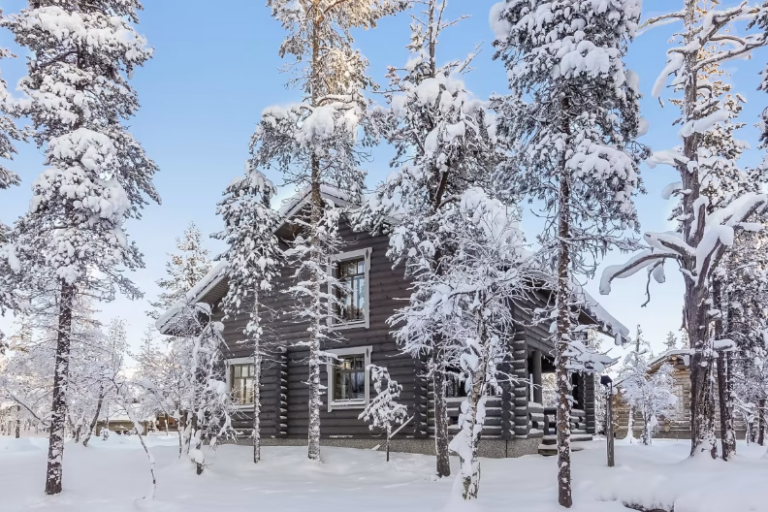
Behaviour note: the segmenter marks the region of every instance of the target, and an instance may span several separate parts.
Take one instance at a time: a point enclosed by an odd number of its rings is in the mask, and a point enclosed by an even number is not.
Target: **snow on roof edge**
[[[650,361],[648,364],[649,367],[652,367],[659,363],[663,360],[671,356],[676,355],[690,355],[691,351],[687,349],[671,349],[664,352]]]
[[[606,329],[608,329],[615,339],[616,345],[623,345],[629,338],[630,333],[629,329],[614,317],[590,294],[581,286],[577,285],[580,293],[583,295],[584,301],[587,307],[587,312],[596,318],[594,319],[601,322]]]
[[[180,300],[170,308],[155,322],[155,326],[161,333],[165,334],[173,318],[188,304],[198,302],[210,289],[221,281],[226,275],[227,261],[222,261],[215,266],[194,286],[187,292],[184,299]]]

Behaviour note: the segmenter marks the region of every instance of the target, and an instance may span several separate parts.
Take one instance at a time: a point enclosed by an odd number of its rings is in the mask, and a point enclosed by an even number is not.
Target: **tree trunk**
[[[730,377],[731,354],[721,352],[718,357],[717,377],[718,381],[718,395],[720,410],[720,424],[722,451],[722,458],[726,461],[732,459],[736,451],[736,440],[734,428],[732,386]]]
[[[320,243],[318,231],[322,215],[322,204],[319,162],[319,158],[313,155],[312,160],[311,209],[312,248],[310,258],[313,263],[313,269],[311,277],[312,309],[315,315],[309,330],[310,337],[309,344],[310,351],[308,363],[309,367],[309,396],[308,459],[316,461],[320,461],[320,412],[321,400],[320,377],[320,333],[323,328],[320,324],[324,306],[321,300],[321,285],[316,272],[320,265]]]
[[[46,475],[45,493],[49,495],[59,494],[62,490],[62,463],[64,448],[67,407],[67,395],[72,324],[72,308],[75,295],[75,287],[62,278],[60,282],[60,301],[58,315],[58,327],[52,403],[48,455]]]
[[[766,416],[765,412],[766,404],[766,399],[762,399],[758,401],[757,428],[757,444],[761,446],[765,446],[766,422]]]
[[[253,388],[254,386],[253,409],[253,428],[252,432],[253,452],[253,460],[254,464],[258,463],[261,457],[260,430],[260,392],[261,370],[261,359],[259,342],[257,338],[255,341],[253,359],[254,369]]]
[[[96,411],[92,420],[85,438],[83,441],[83,446],[87,447],[90,439],[97,425],[99,416],[101,412],[104,396],[104,387],[102,383],[99,391]]]
[[[570,467],[570,443],[571,439],[570,422],[571,404],[569,400],[571,393],[571,386],[567,352],[569,348],[572,329],[569,309],[571,296],[570,267],[571,262],[569,242],[570,234],[570,177],[563,154],[560,175],[558,211],[558,248],[556,302],[557,311],[556,324],[556,349],[557,353],[556,368],[557,410],[556,420],[558,463],[558,502],[563,507],[568,508],[572,506],[571,474]],[[563,128],[567,138],[570,134],[570,127],[568,118],[569,102],[566,97],[562,102],[562,107],[565,117]]]
[[[685,277],[684,312],[685,326],[693,353],[691,361],[691,456],[707,453],[714,458],[718,457],[714,423],[713,360],[704,357],[710,339],[708,325],[709,275],[699,276],[696,257],[686,257],[682,262],[683,271],[689,277]],[[701,193],[701,180],[698,167],[680,163],[677,167],[684,189],[690,191],[682,196],[683,213],[687,216],[681,228],[686,242],[690,247],[699,248],[703,235],[702,224],[693,225],[694,218],[703,224],[704,218],[698,215]],[[683,123],[700,118],[700,112],[697,107],[698,87],[696,70],[698,55],[694,52],[689,52],[684,56],[683,73],[679,76],[684,76]],[[697,0],[685,0],[683,11],[686,44],[694,43],[697,36],[695,25]],[[702,134],[694,133],[683,139],[683,154],[689,162],[698,163],[698,151]]]
[[[179,438],[179,458],[181,458],[184,452],[185,439],[184,438],[186,434],[186,413],[183,411],[179,411],[179,420],[177,424],[177,430]]]
[[[386,431],[386,462],[390,462],[390,448],[391,428],[391,424],[387,422]]]
[[[484,424],[485,414],[486,389],[489,359],[491,353],[490,340],[481,317],[479,337],[482,343],[482,353],[476,355],[480,355],[480,361],[472,376],[472,385],[470,393],[466,400],[468,406],[464,415],[462,429],[465,433],[465,439],[469,444],[468,448],[469,460],[461,460],[461,472],[463,483],[463,496],[465,500],[477,499],[479,491],[480,474],[479,451],[479,444]]]
[[[321,263],[319,228],[323,214],[323,206],[321,192],[321,174],[319,157],[314,152],[311,156],[310,197],[310,260],[313,265],[310,277],[310,283],[312,302],[309,306],[315,315],[309,328],[309,391],[308,459],[320,462],[320,412],[321,400],[320,377],[320,338],[323,327],[321,323],[325,305],[321,299],[321,287],[320,278],[317,274],[320,270]],[[323,72],[320,61],[320,29],[321,19],[315,15],[313,19],[312,42],[312,55],[310,83],[311,103],[313,107],[319,106],[320,96],[320,87]]]
[[[21,406],[17,405],[16,408],[16,416],[17,414],[15,425],[15,438],[18,439],[20,438],[21,428]]]
[[[732,400],[732,385],[729,378],[731,358],[729,353],[722,352],[718,353],[717,370],[718,397],[720,413],[719,417],[722,449],[722,458],[726,461],[732,458],[736,449],[736,444],[733,415],[734,411]],[[723,296],[721,275],[713,279],[712,296],[714,307],[720,310],[720,314],[715,321],[715,337],[719,340],[727,337],[726,320],[727,304]]]
[[[437,476],[441,478],[450,476],[451,472],[450,468],[449,445],[448,420],[444,370],[438,361],[433,360],[432,371],[433,384],[435,436],[436,464],[436,468]]]

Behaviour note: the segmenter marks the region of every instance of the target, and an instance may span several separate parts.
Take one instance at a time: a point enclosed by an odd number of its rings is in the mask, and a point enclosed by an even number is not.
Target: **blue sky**
[[[142,220],[129,222],[128,231],[145,255],[146,268],[132,276],[149,299],[159,292],[154,282],[163,276],[167,252],[174,251],[174,238],[180,235],[191,220],[207,235],[222,228],[214,207],[231,178],[243,171],[249,140],[264,107],[298,100],[300,92],[283,87],[287,77],[279,69],[282,63],[276,51],[284,34],[263,1],[241,0],[214,2],[199,0],[146,1],[138,29],[155,49],[155,58],[136,72],[132,83],[139,93],[141,108],[137,116],[129,121],[132,131],[161,169],[155,181],[164,203],[147,207]],[[667,284],[654,286],[651,304],[644,308],[644,275],[616,282],[611,296],[600,298],[607,309],[632,330],[639,322],[656,351],[660,350],[667,331],[679,329],[682,299],[682,280],[670,267]],[[492,36],[488,22],[489,1],[454,1],[448,9],[453,17],[464,14],[472,16],[444,34],[438,54],[442,60],[461,58],[482,42],[484,48],[474,62],[475,71],[465,77],[468,87],[480,98],[506,91],[505,69],[493,59]],[[657,151],[677,144],[677,129],[671,125],[678,111],[669,104],[664,108],[649,94],[653,83],[663,67],[668,40],[676,26],[663,26],[635,39],[626,62],[641,76],[642,113],[650,122],[650,133],[641,140]],[[382,21],[377,29],[358,32],[358,46],[371,62],[370,73],[382,86],[387,65],[403,65],[408,58],[409,16],[403,14]],[[768,53],[760,50],[750,60],[729,65],[736,91],[743,93],[749,101],[741,119],[751,125],[739,135],[753,146],[743,163],[757,164],[762,152],[757,149],[757,131],[753,126],[768,101],[766,94],[756,91],[760,70],[768,59]],[[42,152],[30,144],[19,147],[20,154],[9,166],[23,178],[22,186],[0,194],[0,216],[7,224],[26,211],[32,182],[42,169]],[[636,199],[643,230],[654,231],[671,229],[666,220],[671,205],[660,198],[661,189],[675,178],[671,168],[642,168],[648,194]],[[136,345],[147,323],[146,302],[121,299],[100,307],[103,320],[119,316],[129,321],[131,342]],[[387,175],[389,150],[381,147],[368,167],[368,187],[373,186]],[[645,0],[643,15],[647,17],[679,8],[683,0]],[[0,62],[11,91],[24,72],[24,58]],[[9,47],[23,58],[23,50],[15,46],[8,32],[0,31],[0,46]],[[27,3],[20,0],[3,0],[4,14],[15,12]],[[535,223],[528,215],[524,221],[531,239],[534,235]],[[214,255],[222,249],[220,242],[208,239],[208,246]],[[625,257],[611,253],[604,263],[617,263]],[[591,281],[586,288],[597,297],[597,284]],[[10,331],[10,319],[0,319],[0,327]],[[723,0],[723,6],[738,5],[738,0]],[[269,176],[279,184],[279,175]]]

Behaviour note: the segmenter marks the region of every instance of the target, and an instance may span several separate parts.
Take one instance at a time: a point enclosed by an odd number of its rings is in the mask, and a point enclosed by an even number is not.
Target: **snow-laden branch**
[[[632,276],[641,270],[665,260],[670,259],[679,259],[678,255],[667,252],[655,252],[652,250],[647,250],[639,253],[623,264],[609,266],[605,268],[602,274],[600,284],[600,293],[607,296],[611,291],[611,283],[614,279]]]

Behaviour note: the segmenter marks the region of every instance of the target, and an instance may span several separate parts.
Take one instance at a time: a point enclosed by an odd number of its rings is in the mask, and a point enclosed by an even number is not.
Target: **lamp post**
[[[615,463],[614,448],[613,415],[612,407],[613,391],[612,385],[613,387],[612,379],[607,375],[602,375],[600,381],[601,385],[605,387],[608,395],[606,406],[606,426],[605,430],[607,439],[607,451],[608,467],[614,467]]]

